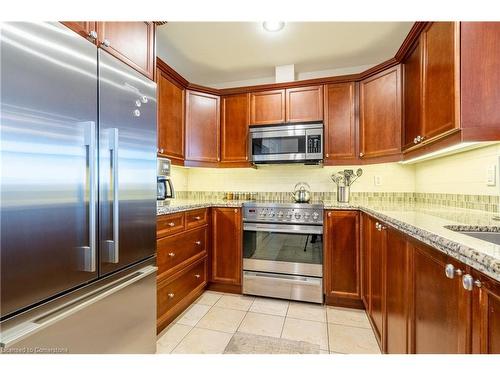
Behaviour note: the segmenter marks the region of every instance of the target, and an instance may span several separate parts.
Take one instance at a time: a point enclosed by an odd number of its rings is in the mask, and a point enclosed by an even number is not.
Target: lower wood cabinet
[[[212,227],[212,244],[210,260],[211,262],[211,271],[210,280],[212,289],[223,291],[240,293],[242,282],[242,223],[241,208],[216,207],[212,209],[211,223]]]
[[[360,276],[360,270],[359,221],[359,212],[354,210],[342,211],[326,211],[324,222],[324,270],[325,300],[326,304],[333,304],[338,306],[355,307],[362,307],[361,297]]]

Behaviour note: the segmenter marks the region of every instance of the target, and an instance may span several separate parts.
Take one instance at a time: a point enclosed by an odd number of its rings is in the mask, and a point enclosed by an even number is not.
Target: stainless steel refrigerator
[[[156,273],[155,260],[156,200],[156,84],[59,23],[6,23],[1,25],[1,87],[0,129],[1,227],[0,342],[2,352],[137,353],[156,352]]]

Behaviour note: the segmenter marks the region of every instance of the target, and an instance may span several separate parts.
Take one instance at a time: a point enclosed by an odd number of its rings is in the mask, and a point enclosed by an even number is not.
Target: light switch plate
[[[487,170],[487,186],[496,186],[496,172],[497,166],[493,164],[494,165],[490,165]]]
[[[382,177],[379,175],[375,175],[374,178],[374,184],[375,186],[379,186],[382,185]]]

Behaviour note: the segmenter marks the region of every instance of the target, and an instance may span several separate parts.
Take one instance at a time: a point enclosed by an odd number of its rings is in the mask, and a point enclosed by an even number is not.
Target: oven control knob
[[[319,216],[320,215],[316,212],[314,212],[312,216],[313,220],[318,220]]]
[[[275,215],[275,213],[271,211],[271,212],[268,213],[269,218],[270,217],[274,217]]]
[[[261,211],[259,213],[259,217],[264,217],[265,216],[265,212]]]
[[[301,216],[300,213],[295,213],[294,217],[295,215],[295,219],[300,219]]]
[[[304,215],[304,219],[309,220],[310,216],[310,213],[306,212]]]
[[[292,217],[292,212],[288,212],[286,216],[286,218],[290,220]]]
[[[283,218],[284,214],[282,211],[279,211],[277,216],[279,217],[277,218]]]

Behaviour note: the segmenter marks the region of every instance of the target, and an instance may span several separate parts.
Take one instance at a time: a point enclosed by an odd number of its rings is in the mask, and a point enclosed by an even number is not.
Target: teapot
[[[291,196],[296,203],[306,203],[310,201],[311,195],[310,191],[310,187],[307,183],[303,182],[300,182],[295,185],[294,190],[291,194]]]

